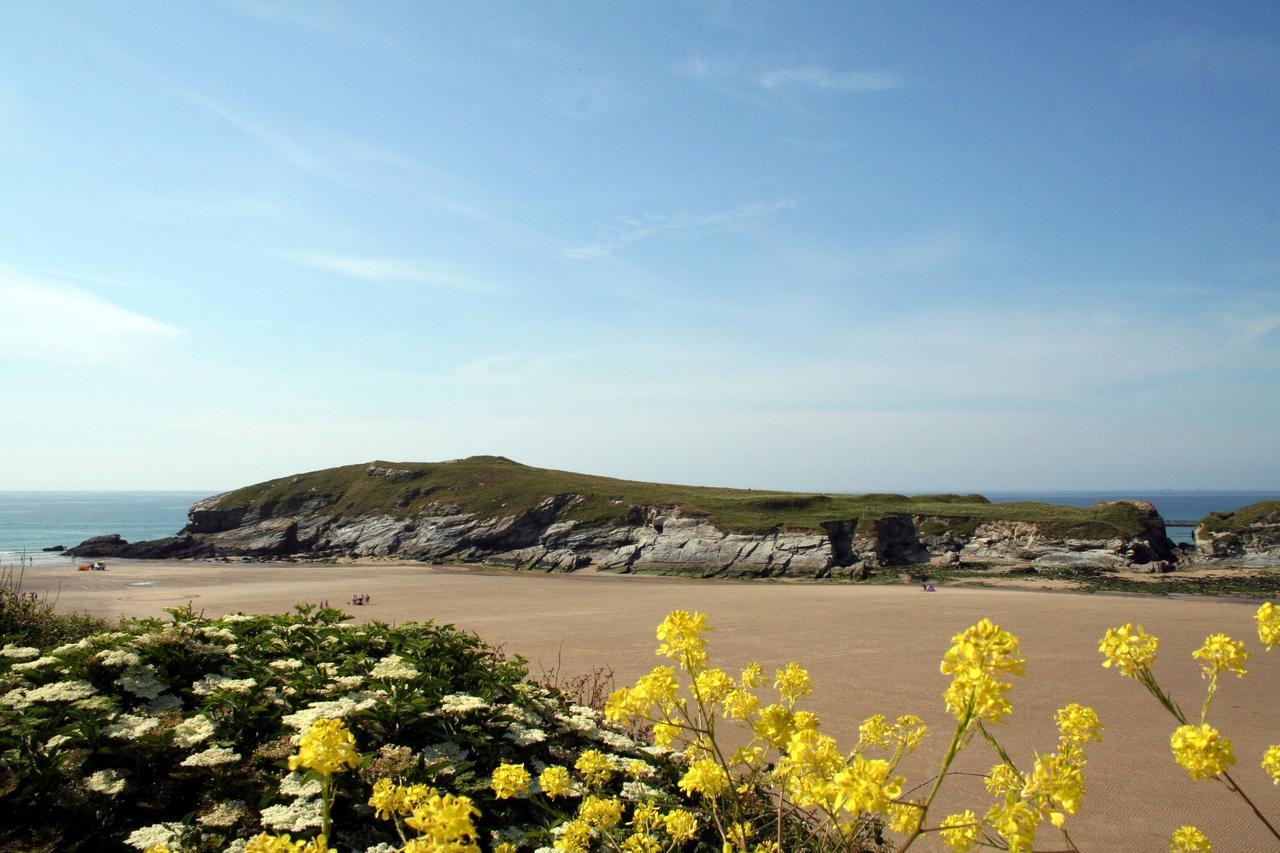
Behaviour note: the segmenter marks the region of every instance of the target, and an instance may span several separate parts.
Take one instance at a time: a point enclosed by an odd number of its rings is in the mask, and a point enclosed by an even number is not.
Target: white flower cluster
[[[9,643],[0,649],[0,657],[19,660],[28,660],[40,657],[40,650],[33,647],[22,647]]]
[[[115,796],[123,790],[126,784],[123,776],[114,770],[107,769],[98,771],[90,775],[85,781],[85,785],[89,790],[109,796]]]
[[[125,713],[118,716],[114,721],[104,728],[103,732],[107,737],[124,740],[136,740],[156,728],[160,721],[153,717],[141,716]]]
[[[443,696],[440,703],[440,713],[458,716],[473,712],[488,710],[491,706],[482,699],[472,695],[461,693],[456,693]]]
[[[25,707],[38,702],[73,702],[88,698],[98,691],[88,682],[77,680],[52,683],[27,691],[24,698]]]
[[[59,658],[51,656],[45,656],[23,663],[19,663],[12,666],[11,670],[15,672],[33,672],[54,664],[63,663]]]
[[[238,762],[242,756],[226,747],[215,746],[189,756],[181,762],[181,766],[190,767],[211,767]]]
[[[658,800],[663,797],[663,792],[640,781],[628,781],[623,784],[620,795],[623,800],[634,802],[644,802]]]
[[[62,657],[74,652],[87,650],[93,647],[93,638],[84,638],[80,640],[70,643],[64,644],[55,648],[50,652],[53,656]]]
[[[289,803],[270,806],[261,811],[260,816],[263,825],[274,831],[290,833],[304,832],[322,826],[322,815],[320,799],[302,798]]]
[[[280,659],[270,662],[269,666],[278,671],[293,671],[303,668],[303,663],[296,659]]]
[[[318,778],[309,778],[301,772],[295,771],[286,775],[281,781],[279,787],[280,793],[286,796],[298,798],[308,798],[321,796],[322,784]]]
[[[140,657],[134,652],[122,649],[101,650],[94,658],[105,667],[133,667],[141,663]]]
[[[511,722],[503,737],[520,746],[528,746],[547,741],[547,733],[542,729],[528,727],[518,722]]]
[[[158,678],[155,668],[149,665],[136,665],[128,668],[117,678],[115,683],[128,692],[138,697],[153,700],[166,690],[167,685]]]
[[[419,676],[419,670],[407,662],[399,655],[393,654],[380,660],[372,669],[369,674],[370,678],[390,680],[411,680]]]
[[[198,714],[179,723],[174,729],[174,740],[179,746],[190,747],[205,741],[215,733],[215,726],[204,714]]]
[[[236,824],[247,812],[247,808],[244,802],[240,800],[228,800],[217,803],[197,818],[197,822],[203,826],[215,828],[227,828]]]
[[[232,624],[252,621],[255,617],[241,613],[232,613],[224,615],[217,620],[223,623]]]
[[[210,674],[192,684],[192,691],[198,695],[210,695],[219,691],[228,691],[240,694],[247,692],[257,685],[257,681],[252,678],[235,679],[219,674]]]
[[[125,840],[125,844],[140,850],[144,850],[157,846],[167,847],[172,846],[179,840],[185,829],[184,825],[180,823],[160,823],[134,830]]]
[[[179,710],[182,708],[182,701],[178,697],[165,693],[151,700],[144,709],[149,713],[155,715],[161,714],[168,711]]]
[[[377,703],[376,699],[369,697],[358,700],[351,697],[342,697],[337,700],[313,703],[307,707],[292,714],[286,715],[281,719],[283,723],[299,732],[303,732],[311,726],[314,721],[321,718],[344,719],[348,716],[374,707]]]

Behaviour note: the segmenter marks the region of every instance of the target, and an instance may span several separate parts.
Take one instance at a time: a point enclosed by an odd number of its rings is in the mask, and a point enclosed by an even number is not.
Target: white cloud
[[[138,363],[159,350],[168,342],[182,334],[181,330],[153,318],[125,309],[83,289],[53,281],[20,275],[0,269],[0,305],[4,306],[4,346],[0,348],[0,358],[41,361],[74,366],[120,366]]]
[[[672,214],[653,214],[637,217],[624,217],[597,241],[566,248],[562,254],[567,258],[580,260],[604,257],[629,244],[665,233],[694,230],[709,230],[733,228],[794,206],[792,201],[780,200],[770,203],[756,202],[721,211],[700,214],[683,211]]]
[[[771,91],[783,86],[806,86],[821,89],[844,92],[856,92],[879,91],[901,88],[906,85],[897,73],[889,70],[861,71],[834,71],[818,66],[796,66],[776,69],[764,72],[759,76],[758,83]]]
[[[345,255],[319,252],[283,252],[281,256],[299,265],[325,272],[334,273],[372,282],[406,282],[471,292],[489,292],[496,289],[490,285],[441,267],[414,260]]]

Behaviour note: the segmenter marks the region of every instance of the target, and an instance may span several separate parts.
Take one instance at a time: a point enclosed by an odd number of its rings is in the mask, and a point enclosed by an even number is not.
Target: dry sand
[[[519,574],[492,570],[395,565],[241,564],[115,561],[106,573],[78,573],[66,566],[42,566],[26,571],[24,589],[57,595],[60,610],[82,610],[103,616],[162,615],[164,608],[189,602],[210,616],[234,611],[281,612],[298,602],[328,601],[338,607],[355,593],[371,594],[371,606],[346,608],[359,620],[404,621],[430,619],[457,625],[528,659],[533,674],[556,667],[568,675],[607,665],[624,684],[654,665],[654,628],[666,612],[678,608],[702,610],[712,617],[712,658],[729,668],[755,659],[770,667],[795,659],[810,669],[816,688],[808,706],[821,714],[826,731],[851,746],[857,721],[873,713],[918,713],[931,725],[932,735],[907,769],[909,784],[925,781],[951,734],[940,696],[946,682],[937,665],[952,635],[985,616],[1020,636],[1028,670],[1012,690],[1015,716],[996,728],[1018,763],[1054,748],[1054,711],[1071,700],[1096,707],[1105,727],[1103,743],[1091,745],[1084,809],[1069,828],[1083,851],[1165,851],[1171,831],[1185,822],[1201,826],[1222,853],[1280,849],[1241,802],[1215,782],[1193,782],[1172,761],[1167,742],[1175,723],[1137,684],[1101,667],[1096,644],[1107,627],[1137,621],[1162,639],[1157,675],[1187,709],[1198,708],[1205,688],[1190,654],[1208,633],[1223,630],[1253,650],[1249,677],[1222,684],[1210,718],[1236,744],[1236,777],[1274,823],[1280,822],[1280,793],[1258,768],[1263,749],[1280,740],[1280,652],[1261,653],[1252,619],[1256,605],[1224,600],[943,587],[933,595],[912,586],[703,581],[640,576]],[[981,814],[989,800],[978,779],[960,777],[943,788],[942,808],[969,806]],[[958,769],[983,773],[995,760],[981,741],[973,743]],[[1044,829],[1044,849],[1056,849],[1054,831]]]

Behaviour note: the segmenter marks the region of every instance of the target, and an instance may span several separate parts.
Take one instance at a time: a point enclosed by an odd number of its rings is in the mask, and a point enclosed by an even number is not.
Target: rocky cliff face
[[[1139,505],[1147,524],[1141,535],[1127,538],[1047,534],[1035,523],[916,516],[900,513],[822,523],[821,528],[750,533],[724,531],[703,518],[670,506],[631,506],[624,520],[593,524],[565,517],[581,498],[574,494],[556,495],[514,515],[484,518],[446,502],[432,502],[410,517],[378,513],[347,518],[333,511],[334,497],[316,494],[287,506],[227,507],[219,495],[192,506],[188,524],[176,537],[130,544],[113,535],[89,540],[67,552],[78,556],[157,558],[238,556],[259,557],[396,557],[426,561],[477,561],[527,569],[574,570],[586,567],[741,577],[823,577],[856,575],[868,567],[916,564],[970,558],[1025,561],[1052,566],[1090,565],[1165,571],[1177,557],[1159,516],[1150,504]]]
[[[1280,502],[1265,502],[1243,508],[1234,513],[1212,513],[1196,527],[1194,534],[1197,562],[1250,566],[1280,566]]]

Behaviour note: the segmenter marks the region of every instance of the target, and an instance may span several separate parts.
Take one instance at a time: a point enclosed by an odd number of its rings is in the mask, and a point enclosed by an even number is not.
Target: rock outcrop
[[[1178,556],[1164,533],[1164,523],[1150,504],[1136,504],[1145,521],[1137,536],[1090,536],[1088,530],[1060,532],[1032,522],[883,513],[876,516],[827,521],[808,529],[777,528],[759,532],[723,530],[704,516],[669,505],[632,505],[622,520],[586,521],[571,517],[583,496],[575,494],[554,495],[512,514],[486,517],[446,501],[429,501],[413,514],[370,513],[348,516],[340,511],[336,495],[318,493],[284,504],[228,506],[223,495],[193,505],[187,526],[174,537],[131,544],[114,535],[92,538],[66,552],[79,557],[180,558],[188,557],[325,558],[394,557],[425,561],[485,562],[514,568],[571,571],[586,568],[735,577],[844,577],[860,575],[871,567],[928,563],[950,566],[962,558],[1001,561],[1023,561],[1049,566],[1090,566],[1162,570]],[[375,476],[408,479],[396,469],[379,469]]]
[[[1203,519],[1194,531],[1196,561],[1200,563],[1248,566],[1280,566],[1280,501],[1268,501],[1250,505],[1229,513],[1211,513]]]

